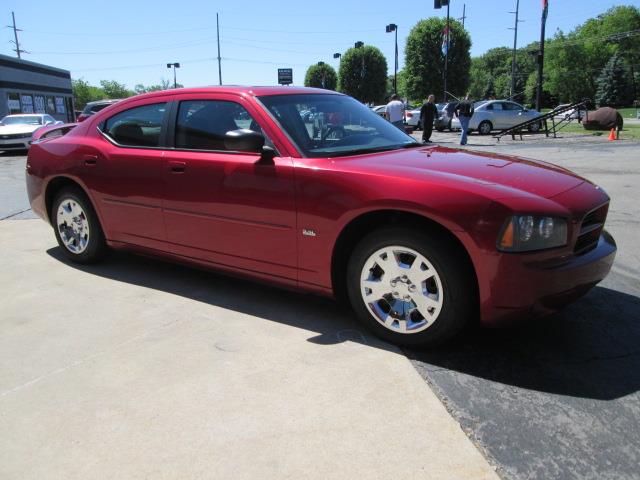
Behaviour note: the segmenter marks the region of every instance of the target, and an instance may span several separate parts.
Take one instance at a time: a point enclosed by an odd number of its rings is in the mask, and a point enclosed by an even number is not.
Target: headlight
[[[567,241],[567,223],[564,219],[545,216],[521,215],[517,215],[510,218],[506,223],[502,230],[497,243],[498,249],[502,251],[513,252],[520,252],[547,249],[566,245]]]

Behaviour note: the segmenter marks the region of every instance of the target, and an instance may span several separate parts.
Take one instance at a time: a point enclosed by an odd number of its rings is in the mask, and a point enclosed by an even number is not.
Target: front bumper
[[[555,312],[584,295],[594,286],[606,277],[610,270],[614,260],[617,248],[613,237],[605,230],[601,234],[596,248],[583,255],[575,256],[561,263],[551,260],[527,262],[527,255],[509,254],[502,255],[496,274],[492,282],[490,299],[482,305],[482,323],[488,326],[497,326],[529,318],[547,315]]]
[[[19,138],[0,139],[0,151],[17,150],[25,150],[29,148],[31,143],[31,136],[27,137]]]

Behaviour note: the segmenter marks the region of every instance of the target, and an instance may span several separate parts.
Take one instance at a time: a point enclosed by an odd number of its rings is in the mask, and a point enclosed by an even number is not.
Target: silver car
[[[541,114],[535,110],[530,110],[515,102],[504,100],[494,100],[481,103],[477,102],[474,107],[474,112],[469,124],[469,130],[476,130],[482,135],[490,134],[494,130],[504,130],[526,121],[537,117]],[[538,132],[541,128],[541,123],[534,123],[527,128],[531,132]],[[460,123],[457,117],[454,117],[451,123],[452,129],[460,129]]]

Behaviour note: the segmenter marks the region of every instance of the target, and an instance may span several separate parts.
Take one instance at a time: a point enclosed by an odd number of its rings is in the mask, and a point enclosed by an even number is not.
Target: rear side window
[[[224,143],[225,134],[229,131],[240,129],[250,129],[262,133],[261,129],[246,110],[239,104],[227,101],[207,100],[180,101],[176,123],[175,140],[175,147],[183,149],[208,150],[226,150]]]
[[[124,146],[133,146],[156,147],[160,145],[161,128],[166,110],[166,103],[159,103],[157,104],[145,105],[120,112],[107,120],[102,131],[117,143]]]

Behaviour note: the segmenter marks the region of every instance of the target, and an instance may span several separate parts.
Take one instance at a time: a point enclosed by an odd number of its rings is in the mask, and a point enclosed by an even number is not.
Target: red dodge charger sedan
[[[41,130],[34,139],[27,161],[27,188],[33,210],[52,225],[60,248],[72,261],[87,263],[101,259],[109,249],[127,249],[347,300],[360,320],[381,338],[402,345],[431,346],[450,338],[476,318],[488,326],[552,312],[588,291],[608,274],[617,250],[613,238],[603,229],[610,199],[599,187],[565,169],[547,163],[508,156],[472,152],[420,144],[352,98],[325,90],[289,87],[214,87],[164,91],[133,97],[106,108],[75,127],[68,125]]]

